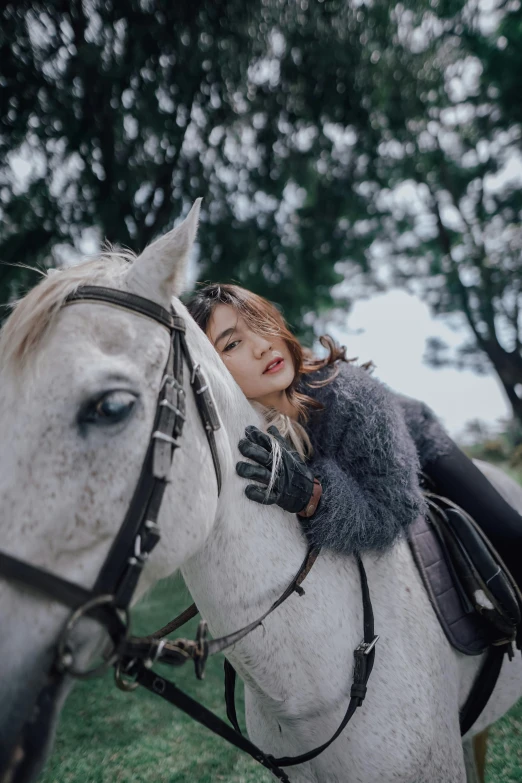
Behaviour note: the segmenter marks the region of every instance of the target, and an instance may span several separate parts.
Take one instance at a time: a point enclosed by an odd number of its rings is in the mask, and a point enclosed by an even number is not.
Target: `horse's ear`
[[[134,262],[126,278],[128,290],[157,302],[168,308],[173,296],[181,294],[185,284],[187,267],[190,251],[193,245],[197,230],[200,207],[202,199],[198,197],[185,220],[178,226],[155,241],[144,250]]]

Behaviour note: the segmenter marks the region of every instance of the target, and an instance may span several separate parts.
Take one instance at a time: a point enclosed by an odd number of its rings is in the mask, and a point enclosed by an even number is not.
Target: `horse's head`
[[[104,302],[67,303],[67,296],[85,284],[110,287],[140,295],[167,308],[180,288],[185,262],[195,237],[199,208],[198,203],[183,224],[147,248],[135,261],[118,253],[48,276],[20,302],[2,331],[0,346],[0,551],[91,590],[126,514],[139,477],[152,432],[158,397],[171,341],[168,330],[150,318]],[[70,611],[59,601],[6,577],[0,567],[0,782],[29,780],[41,766],[55,718],[71,681],[55,670],[57,641]],[[167,507],[177,509],[176,524],[164,525],[162,539],[145,566],[138,588],[139,594],[190,558],[207,539],[217,513],[217,484],[211,454],[185,370],[187,417],[159,516],[160,527]],[[83,620],[67,642],[77,666],[85,664],[101,644],[105,634],[95,620]],[[226,375],[215,352],[176,299],[176,310],[187,320],[187,343],[196,360],[213,375]],[[224,436],[216,433],[223,470],[231,469]]]

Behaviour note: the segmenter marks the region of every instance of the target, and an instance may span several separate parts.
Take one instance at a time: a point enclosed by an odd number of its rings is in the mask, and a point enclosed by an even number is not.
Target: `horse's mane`
[[[80,286],[86,284],[107,284],[118,285],[128,270],[135,257],[130,251],[107,251],[97,257],[74,266],[66,267],[60,270],[49,270],[38,284],[24,297],[15,303],[13,311],[0,332],[0,363],[15,371],[23,369],[31,359],[51,329],[59,312],[68,296]]]

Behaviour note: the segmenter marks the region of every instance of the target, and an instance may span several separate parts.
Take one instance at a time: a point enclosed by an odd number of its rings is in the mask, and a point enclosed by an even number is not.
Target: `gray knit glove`
[[[295,514],[302,511],[309,502],[314,490],[314,476],[298,453],[290,448],[288,443],[280,434],[276,427],[272,426],[267,429],[281,445],[282,458],[274,484],[270,492],[256,484],[248,484],[244,492],[248,498],[262,504],[276,504],[285,510]],[[273,457],[271,439],[254,425],[245,428],[245,437],[239,441],[238,448],[242,455],[256,462],[256,465],[244,462],[237,462],[236,471],[241,477],[254,480],[267,487],[270,480]]]

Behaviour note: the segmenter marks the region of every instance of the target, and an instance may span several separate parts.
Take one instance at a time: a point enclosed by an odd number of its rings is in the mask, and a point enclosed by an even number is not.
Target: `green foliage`
[[[376,0],[354,4],[345,0],[178,0],[37,0],[5,3],[0,11],[0,210],[1,289],[5,299],[35,276],[7,264],[54,264],[106,239],[138,250],[170,226],[196,196],[204,195],[198,279],[235,280],[280,304],[292,325],[302,334],[336,302],[346,306],[361,293],[393,284],[411,288],[429,302],[435,312],[467,326],[470,337],[455,356],[435,341],[427,356],[438,365],[450,363],[498,373],[516,414],[522,421],[522,407],[516,389],[522,382],[519,325],[522,190],[506,169],[520,152],[520,72],[522,13],[516,3],[502,3],[494,10],[463,0]]]
[[[493,426],[478,419],[469,420],[463,432],[461,447],[471,458],[496,463],[522,484],[522,478],[517,472],[522,466],[522,435],[519,420],[514,418],[507,420],[501,421],[499,426]]]
[[[488,12],[481,3],[433,3],[430,8],[390,4],[390,19],[397,19],[390,46],[380,56],[381,67],[374,86],[386,85],[386,92],[371,94],[370,101],[375,110],[382,106],[381,139],[374,165],[374,187],[377,208],[375,219],[383,230],[383,240],[368,247],[367,262],[374,278],[384,275],[388,283],[406,286],[429,302],[434,313],[449,316],[457,327],[467,326],[469,335],[455,355],[436,338],[429,343],[427,358],[434,366],[454,365],[485,373],[495,369],[512,406],[514,415],[522,422],[522,362],[519,312],[522,280],[520,229],[522,207],[519,100],[516,108],[510,105],[520,84],[520,68],[512,69],[520,54],[521,11],[518,3],[503,3]]]
[[[522,6],[517,2],[505,3],[505,11],[492,35],[485,36],[475,29],[466,30],[467,45],[481,60],[483,67],[483,78],[496,102],[503,109],[498,119],[507,128],[522,122],[522,106],[520,98],[522,91]]]
[[[365,14],[338,0],[323,3],[225,0],[150,3],[145,0],[46,0],[28,3],[8,3],[2,7],[0,149],[5,164],[0,169],[0,201],[3,221],[0,230],[0,256],[5,263],[54,263],[85,246],[90,226],[97,230],[96,244],[105,239],[138,250],[169,226],[197,195],[205,195],[199,277],[238,281],[281,303],[289,320],[299,328],[307,311],[320,312],[332,304],[331,288],[343,279],[334,266],[348,250],[363,258],[348,228],[366,208],[367,199],[350,186],[364,155],[370,160],[377,143],[365,102],[371,76],[365,65],[369,55],[363,36]],[[5,265],[0,282],[6,297],[14,280],[21,284],[34,282],[34,275]],[[332,124],[353,134],[348,158],[337,157]],[[12,172],[25,167],[24,183]]]

